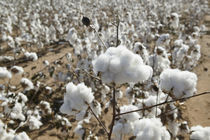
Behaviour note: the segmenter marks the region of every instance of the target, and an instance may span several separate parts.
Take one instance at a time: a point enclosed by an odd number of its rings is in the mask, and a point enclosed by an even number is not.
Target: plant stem
[[[154,105],[140,109],[138,109],[126,112],[118,114],[115,115],[118,116],[127,114],[140,111],[145,110],[147,110],[157,106],[159,106],[170,103],[178,101],[180,101],[188,99],[195,97],[202,96],[200,95],[210,94],[210,92],[205,92],[191,96],[182,98],[176,99],[169,101],[167,101]]]
[[[115,108],[116,104],[115,91],[115,84],[113,87],[113,99],[112,97],[113,108],[112,121],[110,127],[111,125],[110,131],[108,136],[108,140],[111,140],[112,133],[115,121],[116,115],[116,109]]]
[[[117,35],[116,40],[117,38],[116,44],[116,48],[119,44],[119,38],[118,40],[119,36],[119,24],[120,22],[118,17],[117,22]]]
[[[96,115],[90,106],[89,104],[89,108],[92,113],[99,123],[103,128],[107,134],[108,136],[109,134],[109,133],[105,126],[104,125]]]

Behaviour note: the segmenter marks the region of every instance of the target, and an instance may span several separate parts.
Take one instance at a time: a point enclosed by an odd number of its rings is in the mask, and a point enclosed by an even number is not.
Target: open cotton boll
[[[14,139],[12,140],[30,140],[29,136],[24,132],[22,132],[20,133],[15,135]]]
[[[133,113],[126,114],[121,116],[121,118],[123,118],[129,121],[134,121],[139,119],[140,117],[140,116],[137,112],[133,112]],[[135,106],[133,105],[123,105],[125,106],[121,106],[120,109],[120,113],[124,113],[130,111],[139,109]]]
[[[129,50],[124,46],[121,45],[117,47],[118,48],[112,47],[108,48],[106,52],[97,57],[96,59],[92,61],[93,67],[95,73],[100,72],[102,73],[102,78],[103,82],[108,83],[114,82],[118,84],[120,84],[128,82],[142,82],[149,79],[152,75],[153,72],[151,67],[144,64],[142,59],[139,55],[135,54]]]
[[[136,136],[136,140],[170,140],[170,135],[168,131],[166,130],[165,126],[163,126],[159,118],[153,118],[149,119],[145,118],[144,119],[138,120],[134,122],[134,135]]]
[[[115,140],[119,140],[122,139],[123,135],[125,135],[133,132],[133,127],[134,127],[133,123],[128,121],[128,122],[121,120],[120,120],[116,122],[113,128],[113,133],[115,136]]]
[[[196,91],[197,78],[196,74],[193,73],[188,71],[181,71],[177,69],[167,69],[163,71],[160,76],[160,86],[162,90],[168,91],[172,90],[172,94],[173,94],[175,98],[188,97],[193,95]]]
[[[156,46],[168,46],[170,41],[170,35],[168,34],[161,34],[156,42]]]
[[[37,54],[34,52],[25,52],[24,55],[25,55],[27,59],[34,61],[36,61],[38,58]]]
[[[109,61],[109,56],[105,54],[100,55],[97,59],[97,61],[95,60],[93,61],[94,69],[96,72],[99,71],[104,72],[108,69]]]
[[[20,82],[23,88],[25,88],[26,91],[29,90],[33,89],[34,87],[33,83],[28,79],[26,78],[22,78]]]
[[[83,123],[83,121],[80,121],[77,125],[75,129],[74,128],[74,132],[81,140],[83,136],[85,132],[85,131],[82,125]]]
[[[11,112],[10,115],[12,119],[18,119],[22,121],[26,120],[25,119],[25,117],[22,112],[22,105],[19,103],[15,103],[15,106],[13,107]]]
[[[29,117],[28,120],[27,125],[28,125],[30,130],[35,130],[41,128],[39,127],[43,125],[41,121],[39,120],[40,119],[34,116],[27,116]]]
[[[15,74],[19,74],[18,75],[23,73],[24,71],[24,69],[22,67],[18,66],[14,66],[11,68],[11,72]]]
[[[199,125],[197,126],[195,126],[191,127],[191,132],[192,132],[190,136],[190,139],[193,140],[210,140],[210,127],[203,127]]]
[[[65,114],[69,114],[70,115],[72,111],[72,109],[79,111],[86,110],[88,106],[87,104],[89,104],[93,101],[94,97],[91,89],[84,85],[84,83],[81,83],[77,85],[75,85],[71,82],[72,83],[68,83],[66,87],[66,92],[64,96],[64,102],[60,109],[61,112]]]
[[[52,109],[50,107],[50,103],[46,101],[41,101],[40,104],[42,110],[43,108],[44,113],[49,114],[51,114],[52,113]]]
[[[12,74],[8,71],[6,67],[0,67],[0,79],[8,78],[12,78]]]

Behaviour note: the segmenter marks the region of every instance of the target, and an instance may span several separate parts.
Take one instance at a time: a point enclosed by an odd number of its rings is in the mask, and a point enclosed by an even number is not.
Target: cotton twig
[[[90,110],[99,123],[103,128],[107,134],[108,136],[109,134],[109,133],[105,126],[104,125],[96,115],[90,106],[87,108],[90,109]]]
[[[111,137],[114,125],[116,116],[117,116],[116,113],[116,108],[115,110],[116,104],[115,91],[116,91],[115,88],[115,84],[113,87],[113,99],[112,97],[113,105],[113,110],[112,121],[110,127],[111,125],[110,131],[108,137],[109,140],[111,140]]]
[[[116,116],[119,116],[131,113],[140,111],[145,110],[147,110],[157,106],[159,106],[170,103],[178,101],[180,101],[188,99],[195,97],[200,96],[207,94],[210,94],[210,92],[204,92],[199,94],[198,94],[188,97],[181,98],[172,100],[171,101],[167,101],[154,105],[140,109],[138,109],[126,112],[117,114]]]

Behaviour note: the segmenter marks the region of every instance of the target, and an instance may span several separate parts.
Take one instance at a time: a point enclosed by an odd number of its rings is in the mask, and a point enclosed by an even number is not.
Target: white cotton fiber
[[[88,106],[87,104],[89,104],[93,101],[94,97],[91,89],[84,85],[84,83],[81,83],[77,85],[75,85],[71,82],[72,83],[68,83],[66,87],[66,92],[64,96],[64,102],[60,109],[61,112],[65,114],[69,114],[69,116],[72,112],[72,109],[79,111],[86,110]]]
[[[191,127],[191,132],[192,132],[190,136],[190,139],[193,140],[210,140],[210,127],[204,127],[197,125],[199,126],[195,126]]]
[[[22,121],[26,120],[25,119],[25,117],[22,112],[22,105],[19,103],[15,103],[15,106],[13,107],[11,112],[10,115],[12,119],[18,119]]]
[[[24,132],[20,132],[22,133],[17,134],[14,138],[13,140],[30,140],[29,136]]]
[[[168,131],[166,130],[165,126],[163,126],[159,118],[153,118],[149,119],[145,118],[145,119],[138,120],[134,122],[134,135],[136,136],[136,140],[170,140],[170,135]]]
[[[18,66],[14,66],[11,68],[11,72],[13,72],[13,73],[18,75],[23,73],[24,71],[24,69],[22,67]]]
[[[107,55],[103,54],[101,55],[96,59],[98,60],[94,62],[95,68],[96,66],[96,71],[106,72],[105,71],[107,70],[109,63],[109,57]]]
[[[112,47],[108,48],[107,51],[99,56],[92,62],[94,71],[95,73],[100,72],[102,73],[102,78],[103,82],[107,83],[114,82],[120,84],[128,82],[142,82],[149,79],[152,75],[153,71],[151,67],[144,64],[142,59],[139,55],[135,54],[129,50],[124,46],[121,45],[116,48]]]
[[[12,74],[8,71],[6,67],[0,67],[0,79],[8,78],[12,78]]]
[[[24,89],[25,87],[25,90],[30,90],[34,88],[34,86],[32,82],[28,79],[26,78],[22,78],[20,82]]]
[[[192,96],[196,91],[197,78],[196,74],[193,73],[188,71],[181,71],[177,69],[167,69],[163,71],[160,76],[160,85],[162,90],[168,91],[172,90],[172,94],[177,98],[186,97]]]
[[[133,113],[126,114],[121,116],[121,118],[126,119],[128,121],[134,121],[139,119],[140,117],[140,116],[137,112],[133,112]],[[123,105],[125,106],[121,106],[120,109],[120,113],[124,113],[129,111],[136,110],[139,108],[133,105]]]
[[[34,52],[25,52],[24,55],[25,55],[27,59],[29,59],[33,61],[36,61],[38,58],[37,54]]]
[[[30,130],[35,130],[41,128],[39,127],[43,125],[41,121],[40,121],[38,117],[32,116],[28,116],[29,118],[27,123],[29,127]]]

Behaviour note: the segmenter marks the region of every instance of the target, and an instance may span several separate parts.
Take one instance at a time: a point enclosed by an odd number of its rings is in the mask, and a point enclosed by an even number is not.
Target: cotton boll
[[[27,59],[34,61],[38,60],[38,57],[36,53],[34,52],[25,52],[24,55],[25,55]]]
[[[152,68],[149,66],[144,65],[142,58],[138,55],[130,51],[124,46],[121,45],[116,48],[112,47],[108,48],[106,52],[105,53],[101,55],[93,61],[93,68],[96,73],[98,72],[102,72],[102,78],[103,82],[107,83],[114,82],[118,84],[120,84],[128,82],[142,82],[149,79],[152,75]],[[99,64],[103,69],[98,68]],[[105,57],[105,55],[107,60],[105,61],[103,57]]]
[[[68,119],[64,117],[62,117],[62,125],[65,126],[71,127],[72,126]]]
[[[43,108],[44,113],[49,114],[53,113],[52,112],[52,108],[51,110],[50,105],[49,103],[45,101],[41,101],[40,104],[42,110]]]
[[[174,138],[177,136],[179,129],[179,123],[176,122],[176,120],[172,121],[169,120],[168,123],[168,129],[171,133]]]
[[[170,140],[170,135],[166,129],[162,124],[159,118],[153,118],[149,119],[144,119],[138,120],[134,122],[134,135],[135,135],[137,140],[147,139],[150,140]]]
[[[87,103],[88,104],[89,104],[93,101],[94,97],[92,92],[91,89],[85,86],[84,83],[81,83],[77,85],[75,85],[72,83],[68,83],[66,87],[66,92],[64,96],[64,102],[60,109],[61,112],[70,115],[72,111],[72,109],[79,111],[86,110],[88,107]]]
[[[84,122],[79,122],[74,130],[74,132],[78,137],[79,135],[79,137],[81,140],[83,136],[85,132],[85,130],[83,128],[82,123]]]
[[[14,138],[13,140],[30,140],[29,136],[24,132],[20,132],[22,133],[17,134]]]
[[[104,72],[108,69],[109,62],[109,58],[108,55],[104,54],[100,55],[97,59],[98,60],[94,60],[93,63],[93,67],[95,71],[99,71]]]
[[[33,89],[34,87],[33,83],[28,79],[26,78],[22,78],[20,82],[23,88],[25,88],[26,91],[29,90]]]
[[[120,72],[122,68],[121,67],[121,62],[119,58],[115,57],[116,58],[113,58],[110,60],[109,67],[110,72],[115,73],[119,73]]]
[[[164,90],[168,91],[172,90],[173,95],[177,98],[186,97],[192,96],[196,91],[197,78],[196,74],[195,74],[191,72],[185,71],[181,71],[177,69],[167,69],[163,71],[160,76],[160,85],[162,90]]]
[[[13,107],[11,112],[10,115],[12,119],[18,119],[22,121],[26,120],[25,119],[25,117],[22,113],[22,105],[19,103],[15,103],[15,106]]]
[[[0,67],[0,79],[8,78],[12,78],[12,74],[8,71],[6,67]]]
[[[148,64],[149,60],[149,54],[146,48],[142,43],[138,42],[137,42],[134,44],[134,48],[133,49],[135,53],[140,54],[143,59],[145,64]]]
[[[85,111],[87,110],[84,110],[80,111],[80,112],[76,114],[76,120],[79,121],[83,120],[84,119],[87,112]]]
[[[140,117],[140,116],[137,112],[133,112],[133,113],[126,114],[121,116],[121,118],[125,119],[129,121],[134,121],[139,119]],[[137,110],[138,108],[136,106],[132,105],[123,105],[125,106],[121,106],[120,109],[120,113],[129,112],[127,111]]]
[[[210,127],[204,127],[197,125],[199,126],[195,126],[191,127],[191,132],[192,132],[190,136],[190,139],[195,140],[193,139],[198,140],[205,140],[203,139],[208,140],[210,140]]]
[[[18,66],[13,66],[11,69],[11,71],[12,73],[20,75],[21,74],[25,71],[24,70],[22,67]]]
[[[44,125],[42,123],[37,117],[33,116],[27,116],[29,117],[28,120],[27,125],[28,125],[30,130],[35,130],[40,128],[40,126]]]
[[[170,25],[173,29],[177,29],[179,26],[179,15],[176,13],[172,13],[171,15],[172,21],[171,25]]]
[[[49,66],[49,64],[50,64],[48,60],[44,60],[43,63],[45,66]]]
[[[168,34],[164,34],[160,35],[160,36],[156,42],[156,46],[168,46],[170,41],[170,35]]]
[[[113,129],[113,133],[115,136],[115,140],[119,140],[124,136],[122,135],[127,135],[133,132],[133,123],[132,123],[128,121],[129,122],[125,121],[124,122],[121,118],[121,120],[117,121],[114,126]]]
[[[25,104],[28,100],[27,96],[22,93],[19,92],[17,96],[17,99],[21,99],[21,103]]]
[[[91,107],[96,116],[99,117],[101,115],[101,111],[102,111],[101,105],[98,101],[94,100],[91,104]]]

